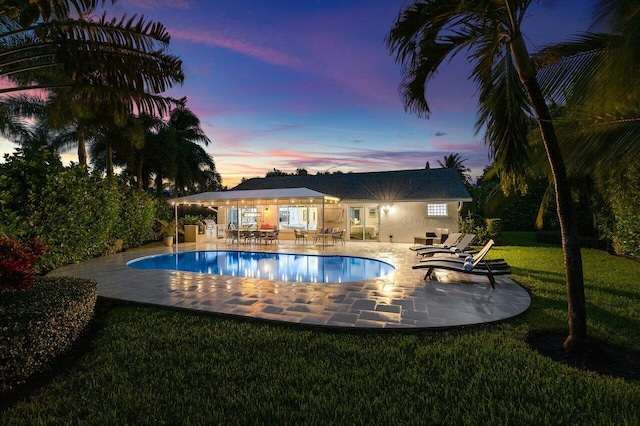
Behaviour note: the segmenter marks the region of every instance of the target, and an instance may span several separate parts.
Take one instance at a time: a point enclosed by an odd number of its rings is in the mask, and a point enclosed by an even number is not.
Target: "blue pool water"
[[[395,270],[392,265],[378,260],[358,257],[340,256],[333,255],[329,256],[237,251],[195,251],[149,256],[133,260],[127,263],[128,266],[139,269],[165,269],[221,275],[264,279],[282,281],[316,283],[342,283],[376,278],[385,276]]]

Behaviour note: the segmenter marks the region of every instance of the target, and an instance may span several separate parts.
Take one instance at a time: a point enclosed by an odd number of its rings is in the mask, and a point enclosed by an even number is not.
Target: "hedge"
[[[68,350],[77,339],[93,316],[97,295],[97,283],[92,280],[69,277],[38,277],[31,291],[13,291],[0,294],[0,393],[10,392],[16,385],[24,383],[36,373],[45,372],[53,359]]]
[[[472,233],[476,235],[472,243],[475,245],[485,245],[492,238],[496,244],[501,244],[502,240],[502,220],[497,218],[489,219],[459,218],[459,232],[466,234],[467,233]]]
[[[0,165],[0,233],[24,241],[38,237],[52,249],[34,264],[37,272],[42,273],[63,265],[137,246],[157,238],[155,218],[167,203],[147,193],[126,187],[115,179],[89,173],[86,168],[75,166],[65,167],[55,154],[46,150],[23,152],[18,150],[16,154],[5,157],[6,162]]]

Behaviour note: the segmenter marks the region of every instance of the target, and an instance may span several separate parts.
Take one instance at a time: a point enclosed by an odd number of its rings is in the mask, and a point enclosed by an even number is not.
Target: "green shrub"
[[[179,222],[183,225],[199,225],[201,220],[200,216],[192,215],[186,215],[180,219]]]
[[[0,173],[9,178],[0,182],[8,185],[0,189],[4,199],[0,214],[2,220],[13,220],[11,236],[26,240],[38,237],[51,248],[50,252],[43,256],[36,266],[37,271],[42,272],[64,264],[74,262],[104,253],[113,229],[118,221],[120,197],[116,181],[89,174],[83,167],[64,167],[57,156],[46,149],[23,154],[19,152],[13,156],[6,158],[7,162],[1,165]]]
[[[0,230],[12,237],[26,240],[38,237],[52,249],[35,264],[36,272],[44,272],[63,265],[137,246],[156,238],[155,215],[162,209],[163,215],[167,207],[158,207],[167,204],[164,199],[159,201],[146,193],[120,186],[117,180],[89,174],[85,168],[75,166],[64,167],[57,156],[48,150],[33,150],[28,152],[17,151],[14,156],[5,156],[6,163],[0,164]]]
[[[13,291],[0,294],[0,392],[7,392],[17,385],[23,383],[36,373],[46,371],[51,360],[68,350],[80,335],[93,315],[97,296],[97,283],[91,280],[68,277],[38,277],[31,291]]]
[[[600,182],[599,189],[602,199],[594,197],[598,227],[603,237],[610,241],[614,252],[619,255],[631,256],[640,259],[640,164],[636,163],[626,168],[622,177],[615,176]]]
[[[476,235],[475,239],[473,240],[473,244],[478,245],[484,245],[492,238],[496,244],[500,244],[502,239],[502,223],[501,219],[485,219],[461,218],[459,222],[459,232],[464,233],[472,233]]]
[[[488,240],[489,239],[493,239],[496,244],[502,244],[502,220],[498,218],[493,218],[491,219],[485,219]]]
[[[121,205],[120,220],[113,237],[122,240],[122,249],[139,246],[149,241],[156,239],[155,222],[157,215],[157,206],[156,199],[152,196],[144,192],[133,189],[125,189]]]
[[[615,222],[612,235],[613,247],[616,254],[630,256],[640,258],[640,216],[636,215],[631,207],[619,205],[615,207]]]

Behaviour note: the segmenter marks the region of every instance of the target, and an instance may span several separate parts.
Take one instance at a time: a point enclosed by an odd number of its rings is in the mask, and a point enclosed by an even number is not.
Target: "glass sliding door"
[[[365,240],[379,241],[379,209],[377,205],[372,207],[366,207],[365,210],[366,217],[365,218],[365,230],[364,234],[365,236]]]
[[[349,239],[353,241],[361,240],[362,241],[379,241],[379,210],[377,206],[371,207],[349,207]]]

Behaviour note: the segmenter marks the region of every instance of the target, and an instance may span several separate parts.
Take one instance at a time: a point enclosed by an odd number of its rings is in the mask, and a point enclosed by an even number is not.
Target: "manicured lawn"
[[[543,357],[530,349],[525,341],[528,333],[551,329],[566,332],[566,300],[562,270],[562,256],[559,247],[537,247],[528,234],[510,235],[505,246],[491,251],[494,257],[505,257],[515,270],[512,277],[532,292],[533,306],[525,315],[505,323],[458,330],[403,333],[341,332],[268,324],[167,309],[100,302],[95,333],[78,359],[25,401],[17,403],[0,416],[0,424],[88,423],[97,424],[154,423],[166,424],[291,423],[473,424],[478,423],[574,424],[587,423],[640,424],[640,383],[608,378],[577,370]],[[584,252],[590,334],[597,338],[640,352],[639,263],[614,257],[592,249]]]

